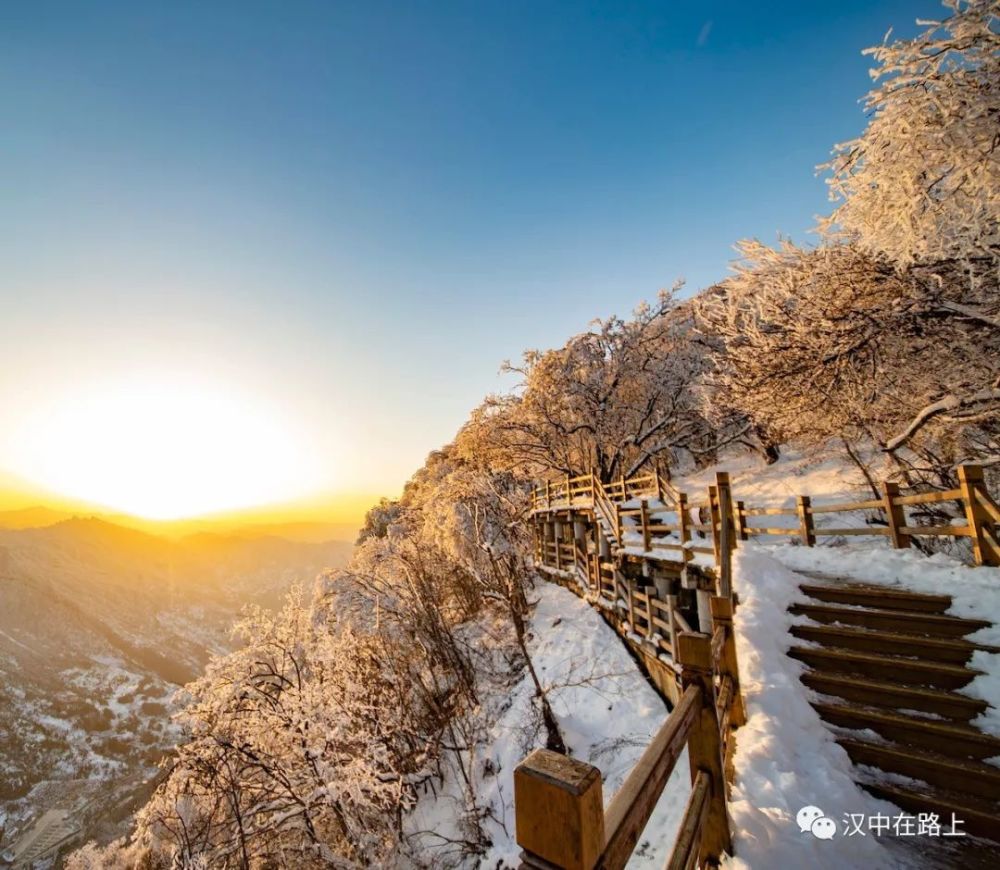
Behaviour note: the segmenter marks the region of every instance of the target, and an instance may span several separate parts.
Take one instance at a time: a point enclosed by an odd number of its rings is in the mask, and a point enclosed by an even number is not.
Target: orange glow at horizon
[[[290,419],[249,392],[196,377],[175,374],[149,373],[86,385],[47,401],[20,420],[10,447],[10,470],[30,483],[71,500],[76,500],[151,520],[171,520],[242,511],[301,500],[330,485],[321,477],[316,456]]]

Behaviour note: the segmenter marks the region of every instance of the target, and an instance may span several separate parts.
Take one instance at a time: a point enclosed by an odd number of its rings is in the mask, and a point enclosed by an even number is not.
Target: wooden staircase
[[[943,826],[950,826],[953,813],[964,822],[962,832],[1000,842],[1000,768],[985,761],[1000,756],[1000,738],[983,732],[971,722],[987,708],[987,703],[957,692],[981,673],[970,664],[974,652],[1000,653],[1000,649],[967,640],[967,636],[991,623],[947,615],[952,598],[841,582],[800,585],[802,598],[788,609],[801,619],[790,630],[796,641],[788,653],[808,666],[801,681],[819,696],[812,703],[857,767],[857,781],[868,791],[911,813],[937,813]]]
[[[608,542],[612,555],[617,555],[623,544],[620,534],[620,522],[617,505],[611,500],[603,485],[594,477],[592,482],[594,515],[601,532]]]

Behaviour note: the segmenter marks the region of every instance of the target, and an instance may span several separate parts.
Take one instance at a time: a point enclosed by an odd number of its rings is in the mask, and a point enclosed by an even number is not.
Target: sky
[[[941,11],[936,2],[739,3],[547,2],[49,2],[0,4],[0,489],[27,481],[57,493],[151,516],[178,516],[309,498],[326,503],[395,494],[429,451],[447,442],[485,393],[510,387],[498,367],[527,348],[557,346],[599,316],[623,314],[682,277],[691,291],[724,277],[737,239],[787,234],[802,242],[828,204],[815,166],[865,125],[858,101],[870,85],[862,49]]]

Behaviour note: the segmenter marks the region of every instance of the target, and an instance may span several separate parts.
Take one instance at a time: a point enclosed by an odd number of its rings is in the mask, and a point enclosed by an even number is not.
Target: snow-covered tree
[[[592,329],[569,340],[563,347],[545,352],[528,351],[519,365],[507,365],[506,370],[521,377],[520,387],[511,394],[490,397],[474,413],[466,429],[467,436],[476,439],[494,467],[514,469],[523,474],[581,474],[593,469],[605,483],[620,475],[630,476],[659,462],[666,469],[683,456],[710,459],[718,447],[736,437],[730,428],[708,418],[702,386],[706,360],[703,349],[695,342],[686,307],[675,300],[677,287],[661,294],[657,306],[641,305],[629,321],[615,317],[595,322]]]
[[[910,467],[917,479],[950,483],[950,468],[959,461],[996,453],[1000,405],[1000,332],[984,320],[941,307],[941,295],[962,282],[953,275],[945,282],[918,269],[902,270],[849,244],[832,244],[804,250],[786,241],[776,249],[750,240],[741,244],[735,275],[696,301],[698,323],[715,342],[716,363],[712,376],[721,395],[782,441],[818,444],[833,438],[879,444]]]
[[[344,625],[335,633],[315,620],[295,592],[277,616],[252,608],[237,628],[247,645],[234,653],[214,660],[203,677],[186,687],[192,700],[179,716],[191,735],[170,761],[169,774],[136,818],[137,828],[130,843],[83,851],[75,860],[79,869],[99,857],[105,867],[137,859],[152,867],[256,868],[269,866],[326,867],[379,864],[393,851],[400,814],[411,800],[407,772],[399,766],[401,740],[406,728],[397,692],[370,639]]]
[[[889,39],[865,52],[878,63],[871,76],[877,83],[864,102],[871,118],[862,136],[837,147],[829,168],[831,196],[838,206],[826,223],[827,230],[841,231],[872,256],[884,256],[898,266],[955,261],[974,271],[981,260],[995,273],[1000,264],[1000,0],[944,0],[951,14],[941,22],[920,22],[928,28],[914,39]]]

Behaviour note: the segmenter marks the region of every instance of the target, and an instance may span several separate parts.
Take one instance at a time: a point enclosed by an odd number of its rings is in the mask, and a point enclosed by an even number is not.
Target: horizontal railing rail
[[[809,496],[799,496],[794,507],[750,507],[738,500],[735,505],[734,524],[738,537],[745,540],[752,536],[791,536],[807,546],[814,546],[818,537],[875,536],[888,537],[894,548],[909,548],[914,537],[967,537],[973,539],[973,559],[976,564],[1000,565],[1000,547],[997,530],[1000,525],[1000,508],[987,491],[981,467],[963,464],[958,470],[960,486],[947,490],[901,495],[897,484],[890,481],[882,483],[882,498],[818,505],[813,505]],[[954,502],[962,514],[957,523],[919,522],[906,509]],[[881,525],[873,521],[862,527],[817,525],[815,518],[824,515],[863,512],[879,512]],[[753,517],[794,517],[795,526],[754,525]]]
[[[588,474],[550,479],[532,489],[532,510],[548,510],[584,506],[593,501],[598,487],[610,501],[620,503],[642,498],[675,501],[677,490],[657,472],[652,472],[602,483],[594,472]]]

